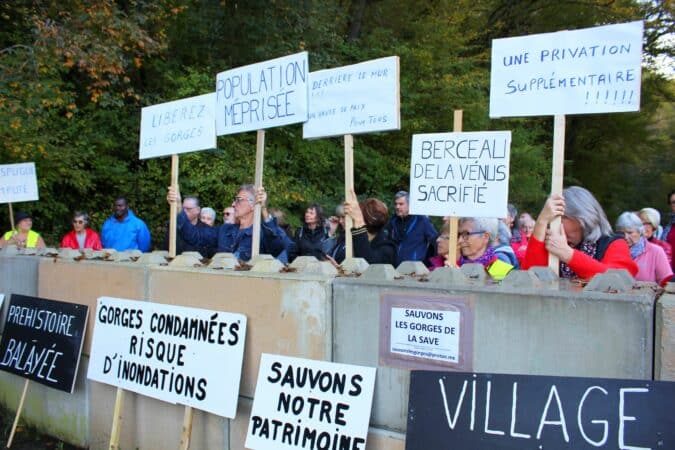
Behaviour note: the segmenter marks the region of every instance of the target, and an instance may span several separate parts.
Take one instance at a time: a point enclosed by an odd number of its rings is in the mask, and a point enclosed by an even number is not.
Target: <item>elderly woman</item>
[[[62,237],[61,248],[68,248],[80,250],[85,249],[101,250],[102,246],[99,234],[88,227],[90,220],[89,215],[83,211],[76,211],[73,215],[72,221],[73,229]]]
[[[630,249],[631,258],[638,264],[638,272],[634,279],[641,281],[647,281],[659,283],[664,280],[670,278],[673,274],[670,265],[662,248],[649,242],[644,235],[644,228],[640,219],[637,215],[631,212],[624,212],[618,218],[615,225],[617,232],[622,233]]]
[[[669,243],[659,239],[657,237],[661,219],[660,213],[656,209],[647,207],[639,211],[638,215],[642,222],[644,229],[644,237],[651,243],[661,247],[664,251],[672,269],[672,247]]]
[[[8,245],[15,245],[19,248],[43,248],[46,246],[42,237],[36,232],[32,230],[32,216],[26,212],[18,212],[15,217],[15,228],[5,233],[0,241],[0,247],[4,247]]]
[[[200,222],[210,227],[214,227],[216,216],[216,212],[213,208],[209,207],[205,207],[201,209],[199,219]]]
[[[448,260],[449,252],[449,223],[445,222],[442,227],[439,235],[436,240],[437,246],[437,255],[433,256],[428,259],[428,267],[430,271],[432,271],[440,267],[448,266],[446,262]]]
[[[499,220],[495,218],[462,218],[459,220],[458,237],[458,244],[461,254],[458,261],[458,267],[468,263],[482,264],[489,275],[497,281],[502,280],[515,267],[499,257],[495,250],[494,245],[498,235],[498,224]]]
[[[329,240],[328,232],[324,226],[325,219],[322,207],[318,204],[310,204],[306,209],[304,214],[302,227],[298,228],[295,233],[294,240],[294,244],[291,249],[290,254],[289,261],[293,261],[298,256],[313,256],[320,260],[325,260],[327,254],[333,246],[333,241]]]
[[[380,200],[373,198],[369,198],[359,203],[355,193],[352,189],[349,197],[344,204],[344,212],[352,218],[353,224],[351,231],[354,257],[364,258],[370,264],[380,263],[387,264],[395,264],[396,258],[396,244],[389,239],[385,232],[384,228],[388,221],[388,210],[386,205]]]
[[[564,190],[562,195],[556,194],[548,198],[536,221],[533,234],[528,243],[527,251],[521,267],[526,270],[534,266],[548,266],[548,253],[558,256],[560,263],[560,276],[566,278],[590,278],[611,268],[626,269],[634,276],[638,273],[638,266],[631,258],[627,243],[619,236],[613,234],[612,229],[601,206],[589,191],[581,187],[573,186]],[[549,225],[556,217],[561,217],[560,231],[554,232],[549,229]]]

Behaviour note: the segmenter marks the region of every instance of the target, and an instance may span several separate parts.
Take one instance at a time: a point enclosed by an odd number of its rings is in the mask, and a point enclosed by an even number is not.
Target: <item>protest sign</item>
[[[15,294],[12,294],[8,308],[4,330],[0,344],[0,369],[59,390],[72,393],[76,378],[87,320],[88,306]]]
[[[640,103],[641,63],[643,27],[642,20],[628,23],[602,26],[591,28],[493,40],[491,70],[490,107],[490,117],[501,117],[599,113],[611,112],[638,111]]]
[[[245,447],[257,450],[300,449],[326,449],[331,448],[365,449],[375,380],[375,368],[317,361],[262,353],[260,367]]]
[[[4,304],[4,300],[5,296],[4,294],[0,294],[0,308],[1,310]]]
[[[400,129],[400,101],[399,58],[394,56],[363,62],[358,64],[313,72],[309,76],[309,107],[308,120],[303,125],[303,139],[325,137]]]
[[[506,217],[507,207],[511,133],[507,131],[488,132],[435,133],[413,135],[412,144],[410,174],[410,213],[419,215],[469,217]]]
[[[477,374],[466,373],[413,371],[411,375],[406,440],[406,450],[423,450],[439,448],[455,448],[488,450],[507,449],[542,449],[557,450],[624,449],[641,450],[661,448],[675,448],[675,417],[672,413],[672,405],[675,400],[675,383],[646,380],[630,380],[519,375]]]
[[[39,199],[35,165],[32,161],[28,163],[6,164],[0,166],[0,203],[12,203],[28,201],[34,201]]]
[[[141,111],[141,125],[139,147],[139,158],[143,159],[177,154],[216,148],[215,117],[215,94],[211,93],[145,107]]]
[[[307,120],[307,92],[309,73],[307,52],[299,53],[218,73],[216,84],[216,130],[218,136],[303,122]]]
[[[436,370],[470,370],[472,366],[473,316],[472,303],[465,297],[416,295],[387,293],[382,295],[380,310],[380,334],[379,341],[380,363],[385,365],[409,368]]]
[[[89,379],[112,385],[171,403],[183,404],[224,417],[233,418],[236,412],[246,332],[246,316],[239,314],[106,297],[100,297],[98,301],[88,374]]]

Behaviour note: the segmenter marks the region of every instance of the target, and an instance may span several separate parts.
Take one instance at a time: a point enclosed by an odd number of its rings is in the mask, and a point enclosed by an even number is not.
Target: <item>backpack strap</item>
[[[597,241],[597,245],[595,253],[593,257],[595,260],[600,261],[602,260],[610,244],[615,241],[619,239],[623,239],[623,236],[618,234],[613,234],[608,236],[603,236]]]

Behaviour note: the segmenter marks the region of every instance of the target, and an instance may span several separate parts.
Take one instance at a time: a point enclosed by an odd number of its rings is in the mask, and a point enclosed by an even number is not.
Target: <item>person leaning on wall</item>
[[[102,250],[102,245],[99,234],[93,230],[88,226],[90,221],[89,215],[83,211],[76,211],[73,215],[72,221],[73,229],[62,237],[61,248],[69,248],[78,250],[85,249]]]
[[[548,266],[549,253],[558,257],[560,262],[560,277],[588,279],[611,268],[626,269],[634,277],[638,271],[637,264],[632,260],[629,248],[622,236],[614,234],[603,209],[593,195],[583,187],[574,186],[564,189],[563,193],[550,196],[546,201],[535,223],[534,231],[529,241],[525,257],[521,265],[523,271],[535,266]],[[550,224],[557,217],[561,218],[560,231],[554,232],[548,228]]]
[[[350,231],[352,236],[353,257],[362,257],[370,264],[395,264],[397,256],[396,244],[389,238],[385,229],[388,219],[388,208],[381,200],[374,198],[369,198],[359,203],[355,192],[352,190],[348,199],[344,203],[344,212],[352,218],[353,226]]]
[[[30,213],[26,212],[18,212],[15,217],[15,223],[16,225],[14,229],[6,232],[0,240],[0,247],[4,247],[10,245],[15,245],[19,248],[42,248],[46,247],[45,243],[40,234],[32,230],[33,221]]]

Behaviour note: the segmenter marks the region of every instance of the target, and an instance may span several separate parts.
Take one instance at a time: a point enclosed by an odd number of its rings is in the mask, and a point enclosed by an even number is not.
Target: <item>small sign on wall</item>
[[[468,370],[472,367],[473,321],[472,301],[463,297],[452,297],[412,296],[408,294],[387,294],[382,295],[380,313],[380,362],[385,365],[409,368],[421,368],[433,370]]]

